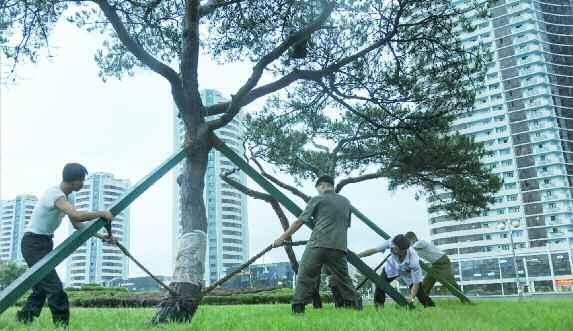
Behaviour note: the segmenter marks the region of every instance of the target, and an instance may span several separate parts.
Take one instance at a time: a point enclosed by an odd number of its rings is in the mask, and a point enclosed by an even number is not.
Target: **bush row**
[[[94,292],[86,291],[71,291],[69,294],[70,303],[72,307],[98,308],[132,308],[153,307],[157,306],[163,297],[163,293],[153,292],[138,293],[119,291],[108,291],[98,290]],[[290,304],[293,293],[291,289],[275,289],[273,290],[259,290],[255,292],[239,293],[227,293],[211,295],[207,296],[202,300],[202,304],[213,305],[232,305],[255,304]],[[322,293],[322,299],[324,303],[330,302],[330,297]],[[25,298],[23,298],[17,303],[22,305]]]

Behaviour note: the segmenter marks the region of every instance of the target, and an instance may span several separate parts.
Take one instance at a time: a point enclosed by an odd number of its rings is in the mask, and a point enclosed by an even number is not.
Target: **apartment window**
[[[549,203],[549,205],[548,205],[550,209],[555,209],[557,207],[556,204],[557,203]]]
[[[507,190],[514,189],[516,188],[516,183],[506,183],[508,184],[504,184],[504,188]]]
[[[544,179],[544,184],[549,184],[550,182],[550,180],[548,179]]]
[[[511,171],[512,172],[504,172],[503,175],[505,177],[513,177],[514,175],[515,174]]]
[[[550,191],[546,191],[545,193],[546,197],[551,197],[552,196],[552,192]]]

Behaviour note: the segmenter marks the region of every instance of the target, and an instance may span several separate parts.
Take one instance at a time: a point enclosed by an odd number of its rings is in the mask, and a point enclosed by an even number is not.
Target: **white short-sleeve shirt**
[[[55,201],[62,197],[67,198],[65,194],[58,185],[47,189],[36,204],[32,214],[29,226],[28,231],[36,234],[49,235],[53,235],[55,231],[59,226],[65,213],[55,206]]]
[[[419,258],[414,249],[411,247],[408,248],[406,256],[403,261],[400,261],[398,256],[392,253],[386,262],[384,268],[386,275],[390,278],[397,277],[401,277],[406,283],[409,286],[413,284],[422,282],[423,277]],[[389,249],[391,249],[394,245],[391,240],[387,240],[377,247],[377,250],[382,253]]]

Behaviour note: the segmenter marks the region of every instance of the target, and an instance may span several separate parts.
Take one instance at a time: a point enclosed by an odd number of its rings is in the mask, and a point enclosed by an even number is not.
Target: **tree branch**
[[[253,68],[253,72],[244,85],[238,90],[236,94],[232,96],[225,111],[221,117],[209,123],[210,129],[216,129],[224,126],[231,121],[241,108],[244,103],[244,100],[257,85],[266,67],[286,52],[289,48],[298,43],[309,38],[312,33],[320,29],[324,23],[329,17],[335,6],[335,2],[323,0],[324,7],[322,13],[302,30],[291,34],[280,44],[271,51],[261,58]]]
[[[335,192],[339,193],[346,185],[360,182],[378,178],[384,177],[385,173],[383,171],[379,171],[377,172],[368,174],[354,177],[349,177],[342,180],[338,182],[337,186],[336,184]]]
[[[199,11],[200,18],[209,15],[215,11],[216,9],[220,8],[239,3],[244,1],[246,0],[231,0],[227,1],[217,0],[210,0],[204,5],[200,6]]]
[[[236,106],[240,108],[254,101],[259,98],[267,95],[282,89],[299,80],[306,80],[318,82],[322,78],[335,72],[344,66],[374,50],[385,44],[392,37],[397,33],[397,26],[401,13],[401,9],[395,19],[395,29],[388,33],[384,37],[365,48],[353,54],[341,59],[321,70],[300,70],[296,69],[275,81],[257,88],[253,89],[240,100],[237,101]],[[213,105],[205,108],[206,116],[224,114],[232,107],[231,102],[226,102]],[[209,127],[219,127],[220,123],[212,123]]]
[[[240,169],[233,169],[222,173],[220,176],[222,180],[244,194],[253,198],[265,201],[271,204],[272,207],[279,220],[284,231],[286,231],[289,227],[288,219],[277,200],[269,194],[250,189],[244,185],[229,177],[231,175]],[[292,268],[295,273],[298,273],[299,266],[292,246],[286,245],[284,247]],[[288,241],[293,240],[289,236]]]
[[[273,176],[267,173],[260,163],[256,158],[257,157],[251,157],[250,159],[255,163],[261,172],[262,175],[266,178],[280,187],[289,191],[295,195],[300,198],[305,202],[309,201],[311,197],[305,194],[301,191],[294,187],[283,182],[279,180]]]
[[[176,91],[181,89],[181,81],[177,72],[167,65],[158,60],[146,51],[136,39],[132,38],[115,10],[108,1],[104,0],[93,0],[100,8],[114,29],[118,37],[123,44],[136,58],[155,72],[167,79],[171,85],[172,89]]]

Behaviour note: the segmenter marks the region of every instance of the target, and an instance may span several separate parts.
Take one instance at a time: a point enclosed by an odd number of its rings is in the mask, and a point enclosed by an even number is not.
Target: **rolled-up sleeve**
[[[318,196],[310,199],[306,206],[306,207],[302,213],[300,214],[298,218],[304,222],[306,224],[310,226],[314,226],[314,217],[313,217],[320,198]]]

